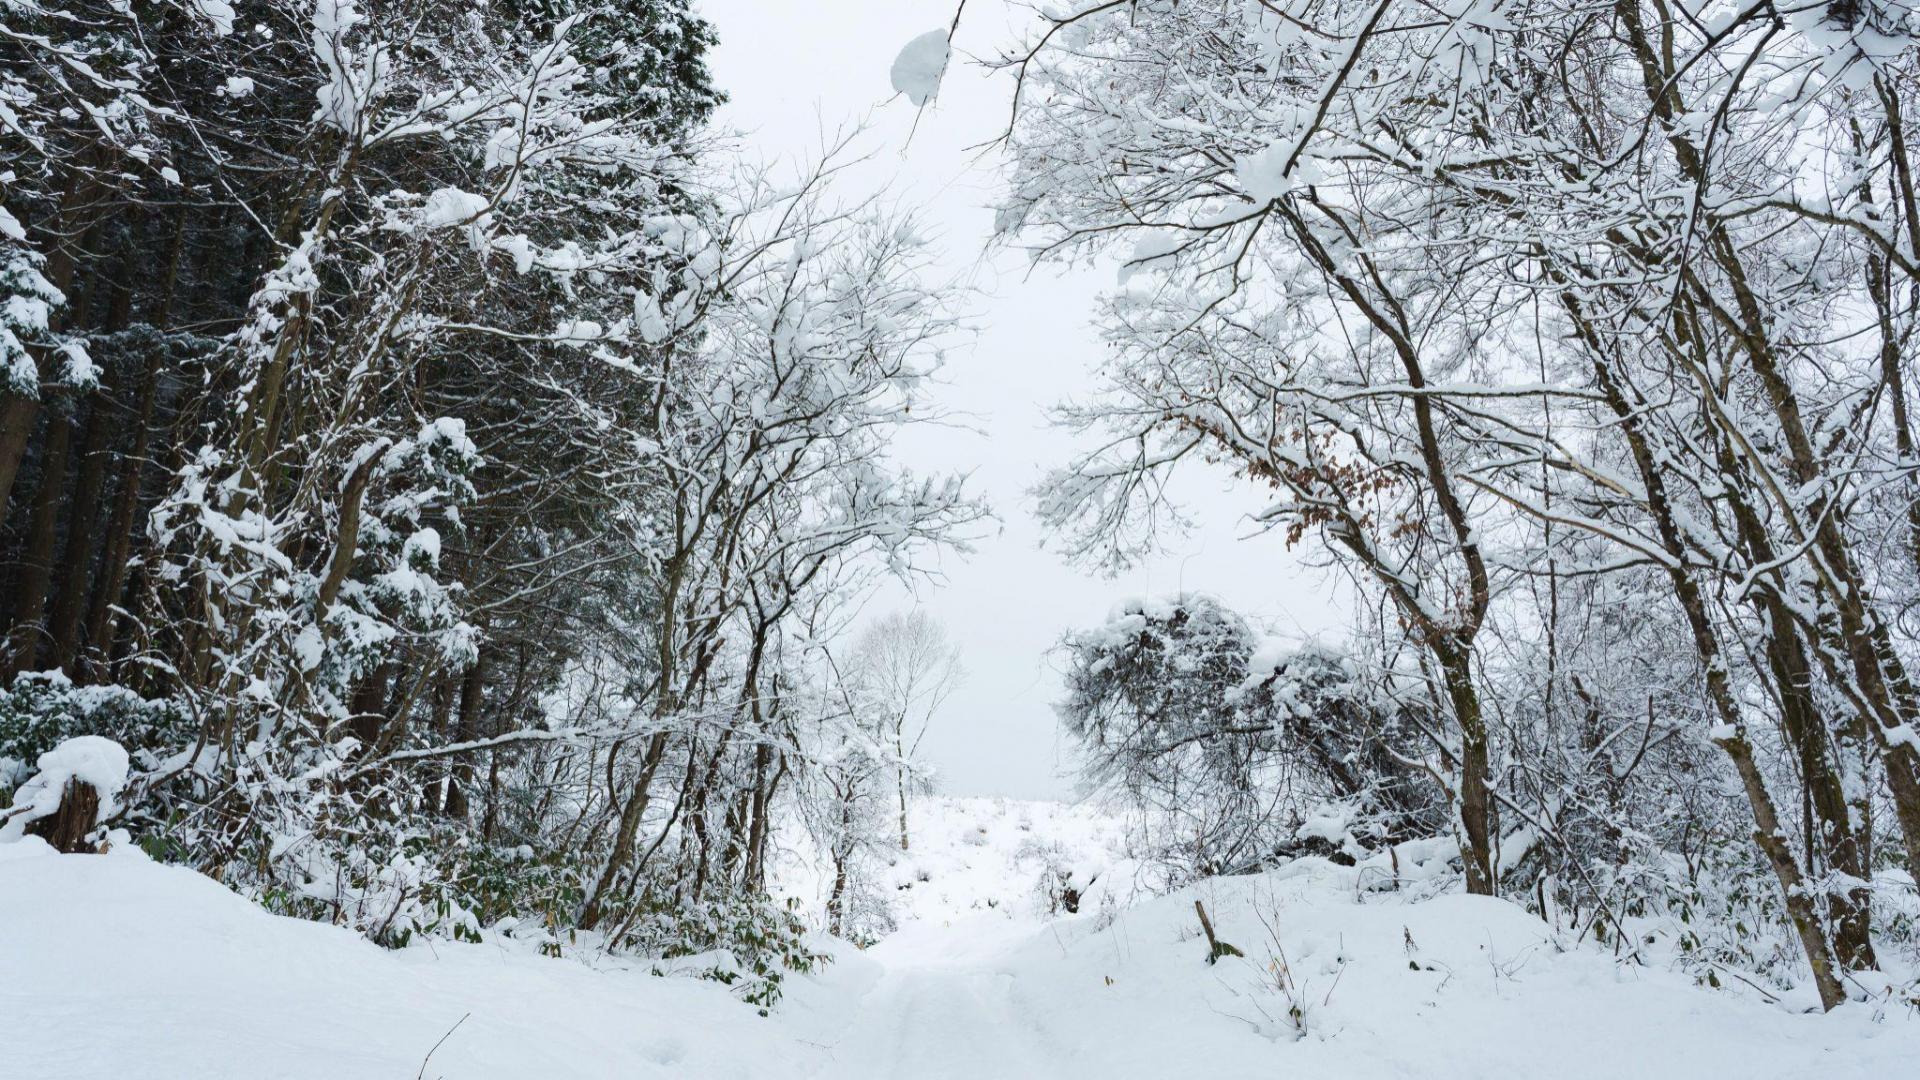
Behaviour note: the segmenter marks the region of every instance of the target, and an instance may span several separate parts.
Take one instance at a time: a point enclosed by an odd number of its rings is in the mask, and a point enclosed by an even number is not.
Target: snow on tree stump
[[[101,823],[117,811],[116,799],[126,784],[130,762],[126,751],[117,742],[100,736],[81,736],[67,740],[39,757],[37,773],[14,793],[11,808],[0,814],[0,842],[16,841],[25,835],[38,836],[61,853],[91,853],[101,849],[92,839]]]
[[[95,853],[100,849],[88,838],[97,825],[101,803],[100,793],[93,785],[76,777],[69,777],[53,813],[28,823],[25,833],[39,836],[61,853]]]

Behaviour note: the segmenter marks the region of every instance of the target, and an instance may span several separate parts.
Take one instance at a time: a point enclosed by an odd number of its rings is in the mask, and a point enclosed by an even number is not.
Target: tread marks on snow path
[[[907,966],[889,969],[864,996],[855,1015],[836,1044],[830,1062],[816,1075],[844,1080],[1058,1080],[1075,1075],[1073,1065],[1029,1009],[1022,1008],[1015,975],[987,966]]]

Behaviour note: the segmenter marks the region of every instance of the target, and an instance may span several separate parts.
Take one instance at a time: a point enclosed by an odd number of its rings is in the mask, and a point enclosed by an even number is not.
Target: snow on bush
[[[949,56],[949,43],[946,29],[937,29],[915,37],[902,48],[892,66],[890,74],[894,91],[905,95],[917,107],[926,106],[937,94]]]
[[[94,788],[100,797],[96,821],[110,817],[115,810],[115,800],[126,784],[130,761],[126,750],[111,739],[94,735],[86,735],[68,739],[38,758],[36,774],[15,791],[4,825],[0,825],[0,842],[19,840],[29,823],[53,815],[58,809],[70,781],[77,780]]]

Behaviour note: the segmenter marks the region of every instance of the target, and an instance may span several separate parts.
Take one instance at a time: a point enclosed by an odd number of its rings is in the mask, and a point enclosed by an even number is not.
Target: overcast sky
[[[1261,493],[1220,473],[1187,475],[1178,491],[1199,527],[1150,564],[1114,581],[1069,568],[1031,515],[1027,492],[1047,468],[1066,463],[1076,445],[1070,433],[1048,427],[1045,409],[1089,389],[1102,348],[1091,324],[1095,296],[1115,283],[1115,266],[1032,270],[1018,252],[984,256],[1001,162],[969,150],[1005,128],[1010,85],[972,62],[1032,36],[1032,14],[1001,0],[969,0],[939,99],[923,113],[892,93],[888,68],[905,41],[951,22],[954,0],[697,0],[721,38],[711,63],[716,82],[732,97],[718,124],[742,131],[750,155],[772,159],[813,156],[826,132],[863,122],[869,127],[859,145],[874,158],[851,179],[858,195],[884,185],[898,203],[919,213],[941,248],[940,270],[979,292],[969,307],[979,332],[951,354],[934,396],[942,410],[967,417],[972,431],[924,426],[912,430],[899,447],[899,458],[917,471],[962,471],[999,514],[999,525],[968,559],[943,559],[944,585],[877,597],[872,613],[918,604],[944,624],[960,646],[968,677],[940,714],[923,747],[944,792],[1059,799],[1073,794],[1070,754],[1050,707],[1059,695],[1058,658],[1049,653],[1066,629],[1098,623],[1122,598],[1187,590],[1210,592],[1279,633],[1303,637],[1341,624],[1329,580],[1288,553],[1277,536],[1254,536],[1245,516],[1262,505]]]

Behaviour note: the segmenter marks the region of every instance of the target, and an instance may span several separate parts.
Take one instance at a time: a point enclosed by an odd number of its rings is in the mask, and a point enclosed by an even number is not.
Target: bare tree
[[[902,850],[909,850],[908,801],[915,778],[914,758],[934,716],[964,677],[957,644],[952,643],[943,626],[922,610],[890,613],[867,627],[857,641],[853,657],[854,668],[873,710],[880,734],[887,739],[894,756],[899,818],[899,842]]]

